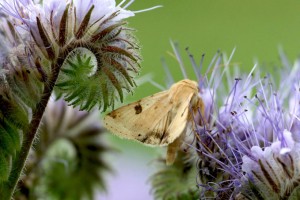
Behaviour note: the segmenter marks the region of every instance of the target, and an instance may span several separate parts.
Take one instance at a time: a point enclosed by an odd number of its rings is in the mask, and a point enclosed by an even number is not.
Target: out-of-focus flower
[[[51,100],[48,105],[40,128],[39,133],[34,145],[34,149],[30,153],[25,171],[14,198],[19,199],[82,199],[87,198],[92,200],[96,191],[106,190],[106,185],[104,179],[104,174],[111,170],[103,157],[109,150],[102,138],[104,130],[99,120],[99,112],[92,112],[80,111],[69,106],[64,100],[55,101]]]

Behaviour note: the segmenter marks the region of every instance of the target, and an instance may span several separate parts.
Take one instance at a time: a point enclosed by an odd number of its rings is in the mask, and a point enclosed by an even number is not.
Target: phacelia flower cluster
[[[276,80],[269,74],[259,69],[259,64],[255,64],[249,74],[241,73],[239,66],[232,66],[230,62],[233,56],[234,50],[229,58],[218,51],[212,60],[205,72],[203,72],[204,53],[199,66],[191,53],[187,50],[194,72],[199,84],[199,95],[204,102],[205,112],[199,111],[193,118],[195,125],[188,131],[184,143],[181,147],[184,153],[180,152],[174,166],[164,166],[155,174],[151,177],[152,191],[155,197],[159,199],[194,199],[255,200],[299,199],[300,195],[299,187],[300,181],[300,75],[300,59],[292,65],[287,61],[284,53],[280,52],[283,67],[279,70],[280,80]],[[172,43],[175,56],[179,64],[184,78],[188,78],[185,66],[176,43]],[[167,78],[169,86],[174,81],[167,66],[164,65],[168,78]],[[195,175],[198,179],[195,184]],[[234,68],[234,72],[229,70]]]
[[[293,66],[286,64],[280,73],[281,79],[277,85],[270,74],[262,77],[256,64],[249,74],[244,76],[239,73],[235,73],[235,78],[232,77],[228,66],[229,60],[224,59],[225,68],[216,62],[210,77],[200,78],[200,94],[204,101],[206,109],[205,116],[197,116],[200,122],[196,129],[196,150],[199,158],[198,165],[198,185],[201,191],[200,198],[209,199],[292,199],[299,197],[300,164],[300,134],[300,63],[298,59]],[[223,58],[221,54],[219,58]]]

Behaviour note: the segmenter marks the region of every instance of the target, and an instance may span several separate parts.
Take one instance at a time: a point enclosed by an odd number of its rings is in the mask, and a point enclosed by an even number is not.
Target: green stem
[[[4,188],[5,189],[4,196],[1,197],[2,200],[11,200],[21,174],[23,168],[35,137],[43,115],[52,92],[59,74],[60,68],[63,61],[64,60],[60,59],[56,61],[56,65],[53,65],[52,75],[49,80],[45,84],[44,89],[41,100],[36,106],[36,108],[33,112],[32,119],[28,129],[23,132],[24,137],[21,148],[20,152],[13,161],[12,170],[9,177],[8,181],[5,183]]]

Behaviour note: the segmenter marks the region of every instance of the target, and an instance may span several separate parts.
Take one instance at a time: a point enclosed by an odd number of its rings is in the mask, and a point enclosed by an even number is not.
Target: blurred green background
[[[163,7],[149,12],[139,13],[134,17],[129,19],[130,27],[137,29],[137,36],[140,42],[142,49],[143,62],[142,74],[153,73],[155,81],[163,84],[164,74],[162,70],[160,58],[165,57],[169,65],[173,70],[174,74],[179,81],[182,77],[180,71],[174,60],[166,52],[172,52],[170,40],[176,41],[180,44],[182,56],[186,61],[186,65],[189,64],[187,56],[185,52],[185,47],[189,47],[191,51],[199,62],[202,53],[206,54],[205,64],[208,64],[215,53],[219,49],[223,52],[230,54],[233,48],[236,47],[236,51],[232,61],[238,63],[246,71],[253,66],[256,59],[261,63],[268,65],[279,64],[278,51],[279,45],[283,48],[290,59],[294,60],[300,54],[300,1],[292,0],[283,1],[281,0],[266,0],[262,1],[258,0],[247,1],[235,0],[159,0],[136,0],[129,8],[132,10],[138,10],[151,7],[155,5],[163,5]],[[148,85],[139,87],[134,97],[139,98],[152,93],[156,89]],[[191,68],[189,68],[191,78],[194,78]]]
[[[300,52],[300,1],[292,0],[267,0],[263,1],[257,0],[248,1],[236,0],[136,0],[128,9],[136,11],[158,5],[163,5],[163,7],[152,11],[136,14],[136,16],[129,19],[129,26],[137,30],[136,34],[142,48],[143,63],[141,75],[152,74],[156,82],[163,85],[165,76],[160,59],[164,56],[176,80],[183,79],[177,62],[166,52],[172,52],[170,40],[178,42],[181,50],[181,54],[185,61],[190,78],[195,79],[186,53],[184,49],[188,47],[199,63],[202,53],[206,54],[204,66],[208,64],[218,49],[229,55],[235,46],[236,51],[232,61],[239,64],[243,71],[248,72],[256,60],[271,70],[274,65],[280,65],[278,50],[281,45],[291,61],[295,60]],[[149,186],[145,182],[155,168],[149,165],[159,151],[163,151],[162,148],[152,149],[131,141],[120,140],[116,137],[108,136],[111,144],[122,151],[110,159],[116,170],[116,175],[110,179],[110,188],[114,188],[120,184],[127,192],[122,199],[138,200],[143,199],[152,199],[148,194]],[[160,90],[148,83],[136,88],[134,95],[127,98],[127,102],[131,102],[159,91]],[[118,199],[120,194],[113,194],[112,191],[119,192],[112,189],[105,199]],[[138,181],[137,176],[141,177]]]

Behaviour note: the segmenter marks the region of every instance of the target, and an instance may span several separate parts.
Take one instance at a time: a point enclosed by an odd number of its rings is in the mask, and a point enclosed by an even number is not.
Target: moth
[[[170,165],[174,162],[178,151],[186,134],[187,127],[193,125],[193,115],[197,114],[199,110],[203,115],[204,111],[204,104],[200,96],[197,82],[186,79],[173,84],[169,90],[163,91],[144,98],[138,101],[121,107],[107,114],[104,119],[104,126],[114,134],[122,138],[139,141],[144,144],[152,146],[167,146],[166,164]]]

